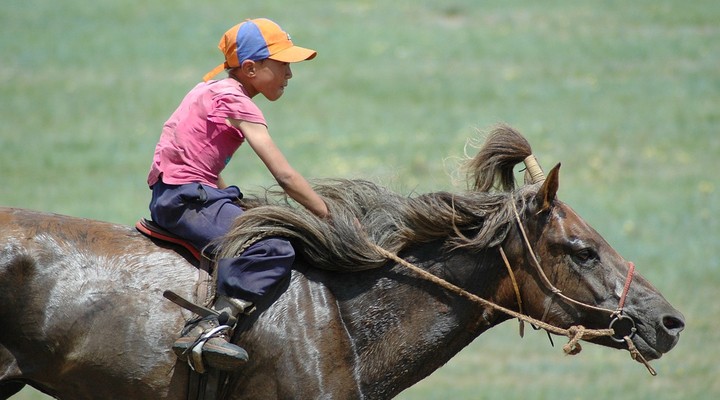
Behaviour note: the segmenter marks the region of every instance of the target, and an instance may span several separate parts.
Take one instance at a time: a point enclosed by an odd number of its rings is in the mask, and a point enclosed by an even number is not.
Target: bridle
[[[540,321],[544,322],[556,296],[568,302],[585,308],[608,313],[610,317],[609,330],[613,333],[608,336],[617,343],[626,343],[633,359],[644,364],[650,373],[655,376],[656,372],[649,364],[635,347],[632,338],[638,333],[634,320],[623,312],[626,299],[634,276],[635,266],[633,262],[628,262],[628,270],[622,292],[618,302],[618,307],[614,310],[591,305],[568,297],[550,281],[542,268],[530,242],[519,214],[515,200],[511,194],[511,202],[515,218],[522,236],[524,245],[530,256],[531,260],[544,284],[552,293],[550,300],[545,302],[545,309]],[[545,176],[534,155],[530,154],[523,161],[526,167],[526,175],[532,184],[541,183],[545,180]],[[512,281],[521,314],[524,314],[522,308],[521,295],[510,264],[501,246],[500,252]],[[629,321],[629,333],[625,335],[616,332],[616,325],[624,321]],[[523,332],[522,318],[520,321],[520,331],[521,337]]]
[[[626,337],[631,339],[635,336],[637,329],[633,319],[623,313],[625,303],[634,275],[635,265],[631,262],[628,263],[629,267],[625,280],[622,293],[618,303],[618,307],[614,310],[588,304],[574,299],[566,295],[552,283],[545,273],[541,266],[534,250],[529,240],[525,229],[517,209],[514,199],[511,194],[511,202],[513,209],[515,218],[523,239],[523,243],[530,256],[531,261],[543,283],[552,294],[549,301],[545,301],[545,308],[541,321],[545,320],[556,296],[559,297],[569,303],[589,309],[608,313],[611,319],[609,324],[609,328],[615,331],[614,326],[621,321],[628,321],[630,324],[630,334],[618,337],[616,333],[610,336],[616,342],[626,342]],[[520,292],[513,274],[512,269],[502,247],[500,249],[501,255],[509,272],[518,301],[521,313],[523,313]]]
[[[377,245],[372,244],[376,250],[388,259],[394,261],[427,280],[457,295],[465,298],[477,304],[495,309],[520,321],[520,336],[523,337],[523,322],[527,322],[537,329],[545,329],[549,334],[553,333],[571,338],[563,348],[564,352],[569,355],[575,355],[581,351],[580,340],[591,340],[599,337],[608,336],[617,342],[625,342],[632,358],[645,366],[651,375],[656,376],[657,372],[653,368],[637,349],[632,341],[632,337],[636,334],[635,322],[632,318],[623,314],[624,305],[634,273],[634,263],[629,263],[629,270],[621,297],[616,310],[612,310],[594,306],[577,301],[565,295],[548,280],[539,264],[525,236],[524,240],[541,275],[552,292],[569,302],[588,308],[608,312],[612,318],[607,329],[588,329],[582,326],[572,326],[567,329],[561,328],[544,322],[545,314],[542,321],[531,317],[523,312],[520,292],[511,267],[503,249],[499,247],[500,253],[509,272],[518,302],[519,312],[509,309],[482,298],[463,289],[415,265]],[[629,320],[631,324],[631,332],[620,339],[614,329],[614,324],[624,320]],[[517,215],[519,226],[524,229]],[[545,312],[547,314],[548,305]]]
[[[514,200],[511,195],[511,201],[516,221],[522,234],[524,246],[529,253],[536,269],[543,282],[552,293],[551,301],[547,302],[543,317],[540,321],[531,317],[523,312],[521,295],[510,264],[502,247],[499,247],[500,254],[508,270],[514,289],[519,307],[519,313],[501,306],[471,293],[451,283],[420,268],[377,245],[373,244],[374,248],[385,257],[411,270],[423,278],[475,303],[498,310],[520,321],[520,335],[523,335],[523,322],[527,322],[538,329],[544,329],[549,333],[567,336],[571,339],[563,348],[566,354],[572,355],[577,354],[581,351],[580,340],[589,340],[600,337],[607,336],[620,343],[626,343],[632,358],[643,364],[654,377],[657,373],[637,349],[632,340],[637,331],[634,320],[623,313],[625,303],[634,274],[634,264],[629,261],[629,269],[616,310],[595,306],[575,300],[563,294],[561,290],[554,286],[546,276],[530,243],[523,225]],[[567,329],[561,328],[544,322],[555,295],[568,302],[590,309],[608,313],[611,318],[608,329],[588,329],[582,326],[573,326]],[[546,179],[534,156],[530,155],[524,161],[526,169],[532,183],[540,183]],[[619,338],[614,326],[623,321],[630,321],[630,333]]]
[[[618,337],[616,333],[610,336],[615,341],[620,343],[624,342],[629,343],[635,335],[637,331],[634,320],[629,316],[623,314],[624,306],[634,275],[635,268],[634,263],[628,262],[629,266],[622,292],[618,303],[618,307],[614,310],[595,306],[575,300],[563,294],[561,290],[554,286],[543,270],[534,251],[520,217],[514,197],[511,195],[511,202],[515,218],[522,236],[524,244],[536,269],[544,284],[552,293],[550,300],[546,302],[545,308],[541,321],[544,321],[556,296],[570,303],[589,309],[609,313],[610,319],[609,328],[615,331],[614,326],[623,321],[629,321],[630,325],[629,334]],[[546,178],[535,156],[531,154],[522,161],[526,167],[528,179],[532,184],[542,183]],[[509,263],[501,247],[500,249],[503,259],[510,274],[513,282],[517,298],[520,299],[520,294]]]

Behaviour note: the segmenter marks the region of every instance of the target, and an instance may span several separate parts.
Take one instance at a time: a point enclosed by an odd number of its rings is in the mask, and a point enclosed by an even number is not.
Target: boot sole
[[[248,361],[249,357],[246,351],[242,348],[234,354],[228,354],[227,349],[217,347],[207,342],[202,351],[203,362],[209,367],[223,371],[234,371],[243,365]],[[179,360],[186,361],[191,350],[190,347],[193,343],[189,342],[187,343],[177,343],[173,346],[173,350]]]

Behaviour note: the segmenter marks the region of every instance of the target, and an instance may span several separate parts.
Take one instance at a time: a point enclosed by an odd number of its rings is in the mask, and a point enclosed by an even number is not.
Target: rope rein
[[[600,337],[608,336],[617,341],[624,341],[627,345],[632,359],[645,365],[651,375],[656,376],[656,372],[644,358],[634,345],[630,335],[624,337],[620,340],[614,337],[615,331],[612,327],[604,329],[588,329],[581,325],[572,326],[567,329],[561,328],[544,322],[549,306],[545,311],[541,321],[523,313],[520,290],[504,250],[499,246],[499,250],[510,277],[519,307],[519,312],[504,307],[482,298],[422,269],[374,243],[368,243],[380,254],[386,258],[412,271],[424,279],[474,303],[497,310],[519,320],[520,326],[520,337],[524,336],[524,321],[537,328],[569,338],[569,342],[562,347],[566,355],[577,355],[582,349],[580,340],[590,340]],[[542,270],[521,224],[519,215],[515,209],[516,218],[519,225],[526,245],[530,252],[536,267],[552,292],[553,296],[558,295],[569,302],[597,310],[607,312],[621,317],[621,313],[634,271],[634,265],[630,263],[631,269],[625,284],[619,305],[617,310],[611,310],[582,303],[565,296],[560,290],[554,287]],[[266,237],[275,235],[272,229],[262,234],[255,235],[247,240],[240,249],[239,254],[258,241]]]
[[[613,329],[587,329],[581,326],[573,327],[566,329],[560,328],[507,308],[503,307],[469,292],[412,264],[396,255],[374,244],[376,250],[387,258],[401,265],[427,280],[475,303],[495,309],[520,320],[534,325],[553,333],[570,338],[570,342],[562,348],[566,353],[571,355],[579,353],[582,347],[578,344],[579,340],[587,340],[604,336],[611,336],[615,333]]]
[[[566,329],[555,326],[521,313],[501,306],[471,293],[445,280],[422,269],[377,245],[373,244],[375,250],[387,258],[412,271],[423,278],[449,291],[480,305],[492,308],[518,319],[522,322],[527,322],[541,329],[544,329],[549,332],[568,337],[570,341],[562,347],[566,355],[577,355],[582,349],[579,340],[591,340],[595,338],[607,336],[612,337],[615,333],[613,328],[600,329],[588,329],[581,325],[572,326]],[[628,344],[628,350],[633,359],[645,365],[651,375],[656,376],[656,372],[643,357],[634,345],[630,336],[626,336],[622,339]],[[520,298],[519,291],[513,277],[513,284],[516,290],[516,297]],[[501,249],[501,255],[505,252]],[[522,324],[521,326],[521,338],[522,336]],[[509,263],[507,266],[510,270]]]
[[[512,268],[506,255],[503,248],[500,246],[499,250],[511,280],[516,297],[518,305],[518,309],[519,313],[524,315],[522,304],[522,300],[520,292],[519,287],[515,278]],[[521,338],[524,337],[524,322],[522,319],[518,319],[519,323],[519,334]]]
[[[580,352],[581,348],[578,340],[587,340],[604,336],[611,336],[615,333],[613,329],[587,329],[581,326],[565,329],[549,324],[526,315],[522,311],[522,302],[518,285],[504,251],[500,248],[501,254],[509,271],[520,310],[519,312],[503,307],[469,292],[441,278],[426,271],[403,259],[396,254],[389,251],[374,243],[370,243],[374,250],[385,257],[412,271],[423,278],[459,296],[467,299],[477,304],[495,309],[517,319],[522,322],[527,322],[541,329],[560,335],[568,337],[570,341],[563,348],[566,354],[574,355]],[[272,236],[274,232],[270,230],[262,234],[256,235],[247,240],[241,248],[239,253],[243,252],[253,244],[265,237]],[[521,327],[521,337],[523,336]]]
[[[516,221],[521,232],[524,244],[531,256],[532,261],[543,283],[551,292],[551,301],[546,307],[541,320],[536,319],[524,313],[520,291],[511,266],[503,248],[499,246],[500,254],[507,269],[515,294],[519,312],[501,306],[467,291],[445,280],[422,269],[374,243],[368,242],[379,254],[412,271],[424,279],[437,285],[457,295],[482,306],[491,308],[518,319],[520,326],[520,337],[524,336],[524,327],[523,322],[527,322],[539,329],[543,329],[549,332],[568,337],[569,341],[563,347],[563,351],[569,355],[578,354],[582,349],[580,340],[590,340],[600,337],[608,336],[618,342],[626,342],[632,359],[642,363],[653,376],[657,374],[637,349],[632,341],[632,337],[635,333],[634,321],[630,318],[622,315],[624,305],[634,273],[634,264],[629,262],[629,270],[618,306],[616,310],[595,306],[575,300],[563,294],[561,290],[554,286],[543,270],[531,245],[519,214],[514,198],[511,193],[510,199]],[[588,329],[581,325],[572,326],[567,329],[561,328],[544,322],[556,295],[569,303],[597,311],[606,312],[613,318],[608,329]],[[545,181],[545,176],[534,155],[530,155],[523,160],[532,183]],[[629,319],[632,324],[631,333],[620,338],[615,336],[614,323],[623,319]],[[243,252],[254,243],[273,234],[271,230],[248,239],[241,248],[238,254]]]

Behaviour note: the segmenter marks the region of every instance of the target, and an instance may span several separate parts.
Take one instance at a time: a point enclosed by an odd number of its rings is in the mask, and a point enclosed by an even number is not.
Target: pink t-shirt
[[[165,124],[154,154],[154,158],[147,181],[150,187],[159,180],[161,173],[163,182],[173,185],[192,183],[201,183],[216,188],[218,177],[240,145],[245,141],[242,131],[226,123],[226,119],[230,118],[267,125],[263,114],[237,81],[228,78],[223,80],[203,82],[194,87],[185,97],[179,106]]]

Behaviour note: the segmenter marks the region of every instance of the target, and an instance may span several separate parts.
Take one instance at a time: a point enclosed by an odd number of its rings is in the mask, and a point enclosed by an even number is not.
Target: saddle
[[[154,221],[142,218],[135,225],[136,229],[147,236],[151,238],[181,246],[191,253],[196,260],[200,262],[204,259],[203,254],[188,241],[164,229],[155,223]]]

